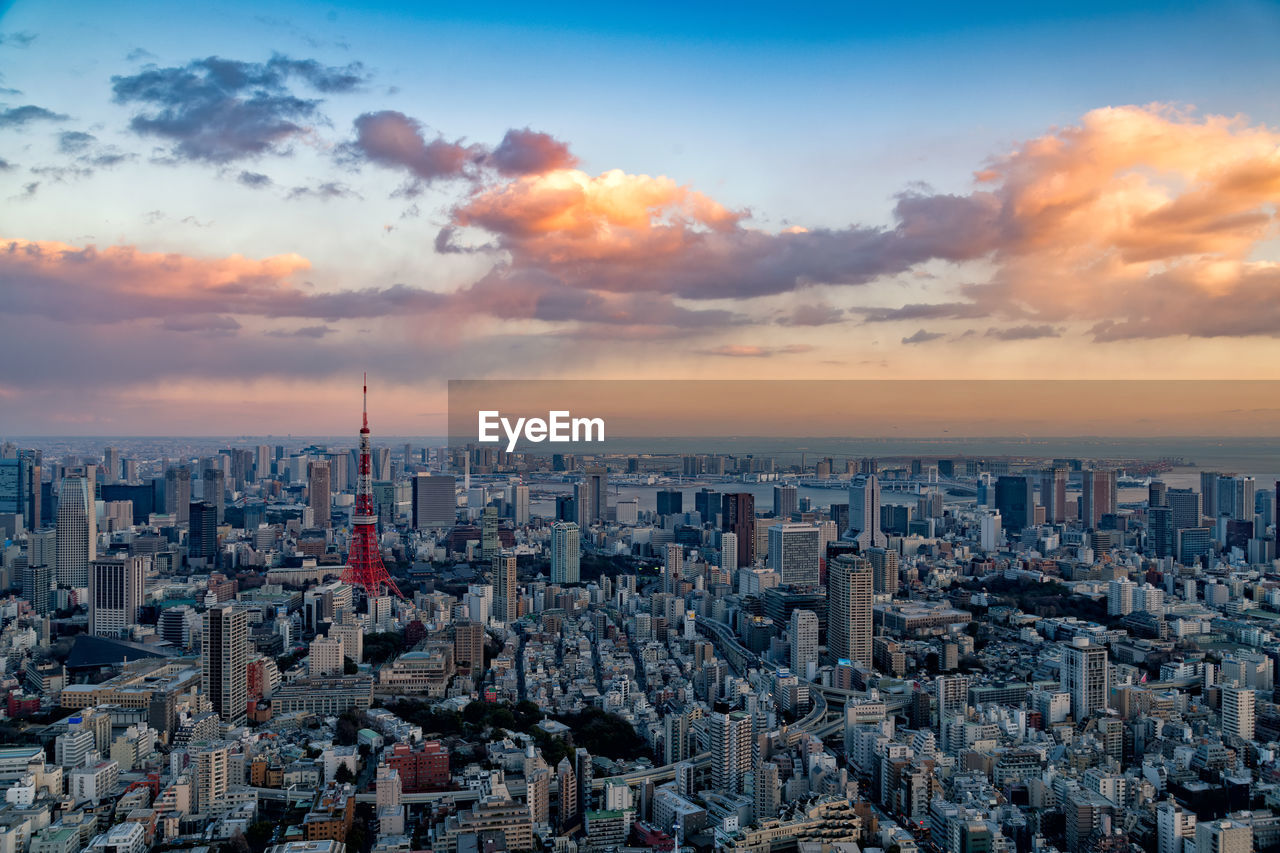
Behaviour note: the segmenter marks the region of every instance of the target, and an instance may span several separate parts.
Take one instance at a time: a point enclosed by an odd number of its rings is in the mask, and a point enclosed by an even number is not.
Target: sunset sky
[[[1280,379],[1280,7],[1271,3],[913,4],[907,12],[844,5],[578,4],[248,4],[74,3],[51,1],[0,4],[0,434],[329,434],[355,430],[361,371],[369,371],[374,430],[407,436],[444,433],[445,381],[460,378],[1148,379],[1215,378]]]

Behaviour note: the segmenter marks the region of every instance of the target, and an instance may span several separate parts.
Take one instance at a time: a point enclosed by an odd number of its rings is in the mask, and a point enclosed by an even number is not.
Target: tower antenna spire
[[[363,388],[362,392],[363,400],[363,427],[366,431],[368,428],[367,397],[367,372],[365,372],[363,376]]]

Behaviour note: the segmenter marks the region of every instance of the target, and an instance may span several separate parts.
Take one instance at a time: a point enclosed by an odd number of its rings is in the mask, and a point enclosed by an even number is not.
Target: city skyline
[[[621,15],[573,6],[536,15],[514,8],[420,10],[387,4],[340,10],[230,4],[224,14],[15,2],[0,10],[3,102],[0,112],[0,189],[12,214],[0,230],[1,336],[5,361],[23,365],[0,381],[0,430],[65,434],[234,432],[250,407],[268,432],[342,433],[350,377],[363,368],[382,378],[387,434],[423,434],[444,409],[444,380],[459,377],[997,377],[1274,378],[1277,163],[1280,109],[1255,81],[1275,74],[1276,8],[1255,2],[1214,7],[1092,4],[1035,9],[922,7],[916,15],[817,8],[785,18],[750,9],[730,22],[707,7]]]

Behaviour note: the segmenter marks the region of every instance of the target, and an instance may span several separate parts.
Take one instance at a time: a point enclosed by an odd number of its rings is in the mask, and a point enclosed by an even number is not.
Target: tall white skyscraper
[[[738,561],[738,543],[736,534],[729,532],[723,532],[721,536],[720,567],[726,571],[732,571],[736,570]]]
[[[89,564],[96,556],[96,514],[93,491],[93,482],[84,476],[74,475],[63,478],[59,494],[56,529],[56,582],[61,587],[77,589],[87,588],[89,583]]]
[[[578,583],[580,579],[580,529],[577,524],[570,522],[564,522],[553,525],[551,540],[551,582],[558,584],[571,584]]]
[[[816,526],[808,524],[784,523],[768,527],[768,566],[778,574],[782,584],[805,585],[817,585],[819,581],[820,549],[820,532]]]
[[[731,794],[741,793],[743,789],[743,779],[751,769],[752,753],[751,747],[752,725],[750,716],[740,710],[729,713],[712,713],[709,722],[711,762],[712,766],[712,786],[715,790]]]
[[[818,662],[819,621],[817,615],[809,610],[797,609],[792,612],[789,628],[791,647],[791,669],[794,674],[803,679],[810,678],[811,668],[815,670]]]
[[[506,500],[510,508],[511,517],[516,526],[523,526],[528,524],[530,515],[529,502],[529,486],[519,483],[513,483],[507,487]]]
[[[1127,615],[1133,612],[1135,608],[1135,594],[1138,586],[1133,581],[1126,577],[1110,581],[1108,588],[1108,615]]]
[[[981,516],[980,543],[983,550],[989,552],[998,550],[1003,541],[1002,519],[999,512],[992,512]]]
[[[1254,690],[1233,685],[1223,687],[1221,698],[1221,709],[1222,729],[1224,734],[1243,740],[1253,740],[1255,735],[1255,719],[1256,695]]]
[[[854,478],[849,487],[849,526],[845,537],[855,539],[863,549],[887,546],[887,538],[880,528],[880,486],[877,475],[872,474],[863,474]]]
[[[111,557],[93,560],[90,565],[89,584],[89,633],[94,636],[118,637],[126,634],[129,627],[137,623],[137,613],[143,603],[147,557],[139,555],[128,557]]]
[[[1106,647],[1092,644],[1084,637],[1075,637],[1071,644],[1064,646],[1061,669],[1061,681],[1063,689],[1070,694],[1072,715],[1078,721],[1082,720],[1094,711],[1107,708],[1109,685],[1108,653]]]
[[[837,661],[844,659],[872,665],[872,620],[873,574],[869,561],[861,556],[844,554],[834,558],[828,569],[828,656]]]

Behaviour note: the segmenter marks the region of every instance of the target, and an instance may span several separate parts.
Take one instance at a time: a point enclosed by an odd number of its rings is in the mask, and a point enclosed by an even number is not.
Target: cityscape
[[[1271,0],[912,3],[545,3],[0,0],[0,853],[1280,853],[1280,49],[1280,5]]]

